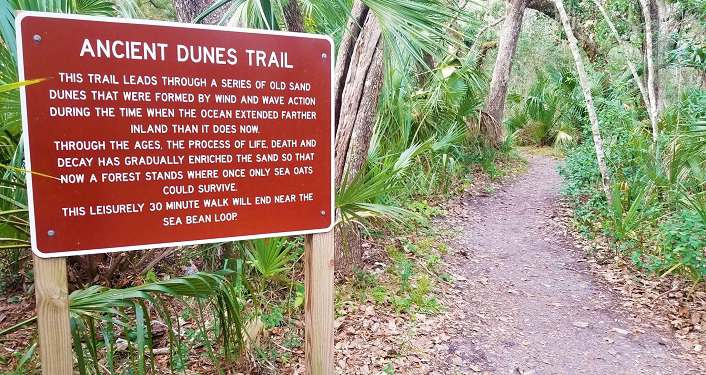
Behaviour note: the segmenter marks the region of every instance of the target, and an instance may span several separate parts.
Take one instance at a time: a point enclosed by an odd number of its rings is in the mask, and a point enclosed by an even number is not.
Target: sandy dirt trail
[[[701,374],[697,364],[684,358],[668,333],[638,322],[640,318],[620,308],[620,298],[598,282],[589,272],[581,252],[574,245],[570,236],[553,221],[560,198],[561,179],[557,171],[557,160],[542,156],[528,156],[528,172],[485,196],[465,198],[440,225],[454,230],[459,233],[451,243],[453,251],[447,260],[460,280],[454,287],[458,304],[455,310],[453,333],[437,359],[447,367],[436,371],[446,374],[470,374],[483,372],[495,374]]]

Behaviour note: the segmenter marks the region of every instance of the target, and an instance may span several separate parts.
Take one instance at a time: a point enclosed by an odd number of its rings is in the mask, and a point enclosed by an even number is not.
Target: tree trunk
[[[647,109],[652,129],[653,140],[656,140],[657,132],[657,117],[652,106],[652,102],[642,81],[638,74],[635,66],[628,56],[628,47],[622,39],[605,9],[600,3],[599,0],[593,0],[600,11],[604,19],[608,25],[613,37],[618,41],[620,47],[625,54],[625,58],[627,65],[640,92],[645,106]]]
[[[652,132],[653,142],[657,142],[658,132],[656,121],[659,115],[658,108],[658,91],[656,86],[657,76],[657,70],[655,66],[656,49],[655,42],[655,35],[653,28],[655,25],[653,21],[653,15],[651,4],[654,1],[646,0],[640,0],[641,9],[644,18],[645,48],[645,57],[647,69],[647,91],[650,102],[650,112],[654,120]]]
[[[382,52],[381,31],[375,16],[369,12],[352,54],[347,75],[341,97],[341,105],[337,125],[335,152],[339,157],[336,161],[336,184],[340,185],[343,181],[344,174],[350,179],[354,178],[363,166],[365,161],[376,115],[380,90],[382,86],[382,69],[383,65]]]
[[[661,60],[662,62],[666,57],[663,55],[677,47],[677,38],[672,38],[671,35],[679,34],[684,24],[684,17],[689,14],[680,9],[680,4],[672,2],[666,3],[662,0],[658,0],[657,2],[660,12],[659,29],[660,37],[658,41],[658,50],[662,53]]]
[[[283,9],[285,21],[287,26],[287,30],[291,32],[304,32],[303,16],[300,9],[299,0],[289,0]]]
[[[498,148],[504,140],[504,130],[503,125],[504,109],[511,69],[522,24],[523,13],[526,8],[534,9],[554,19],[559,19],[551,0],[510,0],[508,9],[507,9],[498,47],[498,53],[492,75],[488,96],[484,112],[480,122],[481,129],[490,145]],[[579,22],[575,22],[570,26],[578,36],[582,47],[591,60],[596,57],[598,49],[590,34]]]
[[[605,154],[597,115],[593,101],[589,79],[585,70],[577,41],[572,31],[568,16],[564,8],[562,0],[554,0],[557,9],[567,38],[572,55],[574,59],[589,116],[597,160],[602,179],[602,187],[609,204],[611,203],[610,185],[611,185],[609,172],[605,160]]]
[[[370,9],[359,0],[354,3],[346,30],[339,45],[334,75],[335,115],[335,125],[337,130],[341,109],[343,92],[351,63],[351,61],[356,43],[366,19]]]
[[[212,1],[210,0],[172,0],[175,10],[178,23],[179,22],[188,23],[192,23],[195,18],[209,6],[211,5]],[[203,22],[211,24],[218,22],[219,17],[214,14],[210,14]]]
[[[498,46],[498,51],[495,64],[492,75],[488,96],[484,111],[489,116],[485,116],[481,122],[481,129],[490,145],[497,148],[501,145],[504,139],[503,116],[509,80],[513,61],[522,24],[523,15],[527,4],[527,0],[510,0],[502,30]]]
[[[665,104],[665,97],[663,91],[663,75],[661,69],[667,59],[663,56],[666,52],[666,43],[668,39],[668,34],[664,34],[663,25],[666,21],[666,10],[662,0],[648,0],[651,22],[651,28],[653,35],[653,57],[654,67],[655,97],[656,101],[655,105],[657,109],[657,117],[659,117],[663,111]]]
[[[335,181],[338,188],[347,181],[351,181],[364,168],[376,118],[378,102],[383,80],[383,57],[381,31],[377,18],[358,0],[354,5],[352,17],[339,48],[334,85],[336,115],[335,168]],[[362,237],[359,226],[353,222],[336,227],[336,258],[337,272],[347,274],[362,263]]]

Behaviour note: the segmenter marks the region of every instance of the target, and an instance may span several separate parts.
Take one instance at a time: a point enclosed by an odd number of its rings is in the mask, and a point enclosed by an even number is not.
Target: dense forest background
[[[4,167],[0,189],[0,237],[3,302],[0,337],[5,338],[2,366],[9,373],[31,373],[38,367],[33,312],[33,289],[18,87],[32,82],[18,82],[13,18],[18,10],[30,10],[153,19],[328,34],[336,41],[335,99],[336,104],[337,270],[342,284],[337,307],[363,300],[390,307],[398,314],[444,312],[434,295],[436,285],[452,282],[443,265],[444,246],[431,220],[444,212],[436,205],[476,184],[479,174],[497,180],[519,165],[524,147],[549,147],[566,161],[561,169],[565,195],[574,210],[574,225],[589,239],[608,239],[615,258],[629,261],[638,277],[674,277],[686,281],[685,294],[702,289],[706,276],[706,8],[705,0],[518,0],[485,2],[434,0],[330,0],[4,0],[0,5],[0,163]],[[75,257],[69,260],[71,318],[77,369],[82,373],[159,373],[197,368],[204,372],[224,373],[235,369],[276,373],[295,358],[302,345],[301,314],[303,299],[301,238],[272,239],[117,254]],[[388,264],[381,275],[364,271],[366,261]],[[276,345],[254,337],[280,336]],[[371,259],[372,248],[382,249],[382,258]]]

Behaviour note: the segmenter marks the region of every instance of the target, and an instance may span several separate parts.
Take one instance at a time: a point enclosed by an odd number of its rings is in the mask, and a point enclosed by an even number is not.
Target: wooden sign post
[[[43,375],[72,375],[73,357],[69,317],[68,292],[66,258],[60,258],[44,259],[34,255],[33,259],[34,271],[34,281],[39,337],[39,348],[42,371]]]
[[[307,371],[308,375],[334,375],[334,369],[334,265],[334,230],[326,233],[305,236],[304,268],[305,272],[305,352]]]
[[[29,12],[21,12],[16,19],[19,80],[45,79],[39,83],[21,88],[22,118],[26,170],[34,172],[26,175],[31,242],[35,258],[35,277],[42,363],[44,374],[70,374],[72,364],[65,257],[70,256],[285,236],[306,235],[306,353],[311,375],[333,374],[333,289],[334,161],[333,42],[328,36],[152,21]]]

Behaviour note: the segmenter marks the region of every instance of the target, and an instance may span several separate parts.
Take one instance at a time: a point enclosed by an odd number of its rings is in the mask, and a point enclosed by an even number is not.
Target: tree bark
[[[513,61],[522,24],[523,15],[527,4],[527,0],[510,0],[498,45],[498,51],[495,64],[492,75],[488,96],[484,111],[489,116],[484,116],[481,122],[481,129],[490,145],[497,148],[501,145],[504,139],[504,128],[502,123],[509,80]]]
[[[303,17],[298,0],[289,0],[283,9],[285,21],[287,26],[287,30],[291,32],[304,32],[304,28]]]
[[[341,109],[343,92],[351,63],[354,48],[370,9],[361,1],[357,0],[353,6],[346,30],[339,45],[334,75],[335,126],[337,130]]]
[[[610,192],[610,184],[611,186],[610,175],[605,160],[605,153],[597,115],[592,97],[590,83],[584,67],[578,44],[571,27],[568,16],[564,8],[562,0],[554,0],[565,34],[567,38],[572,55],[574,59],[589,116],[598,165],[602,180],[602,185],[606,198],[610,204],[612,200]]]
[[[665,37],[664,33],[663,26],[667,19],[666,11],[664,3],[660,0],[648,0],[651,22],[651,28],[653,35],[653,59],[655,71],[654,73],[656,102],[655,105],[657,109],[657,117],[659,117],[663,111],[665,104],[665,97],[663,93],[663,78],[661,72],[661,68],[666,60],[664,56],[666,52],[665,45],[669,38]]]
[[[337,156],[336,163],[336,185],[340,187],[345,173],[350,181],[361,169],[365,161],[377,112],[377,106],[383,78],[383,62],[381,32],[378,22],[372,12],[368,12],[365,22],[356,41],[348,63],[346,78],[342,86],[335,88],[341,91],[339,111],[337,122],[335,151]]]
[[[335,75],[336,112],[335,171],[335,180],[337,188],[356,177],[364,168],[376,118],[378,102],[383,80],[383,56],[381,30],[376,17],[358,0],[353,8],[353,17],[350,21],[339,50]],[[361,264],[363,252],[362,247],[362,236],[357,223],[347,223],[336,228],[336,264],[338,274],[347,274]]]
[[[672,2],[666,3],[662,0],[657,1],[660,13],[659,28],[660,37],[658,41],[658,50],[663,54],[660,58],[664,64],[665,54],[675,48],[677,44],[677,38],[672,38],[670,35],[679,34],[684,23],[684,17],[687,13],[680,9],[680,4]]]
[[[188,23],[192,23],[195,18],[209,6],[210,6],[213,0],[172,0],[175,10],[178,23],[179,22]],[[219,18],[216,14],[210,14],[203,22],[211,24],[218,22]]]

